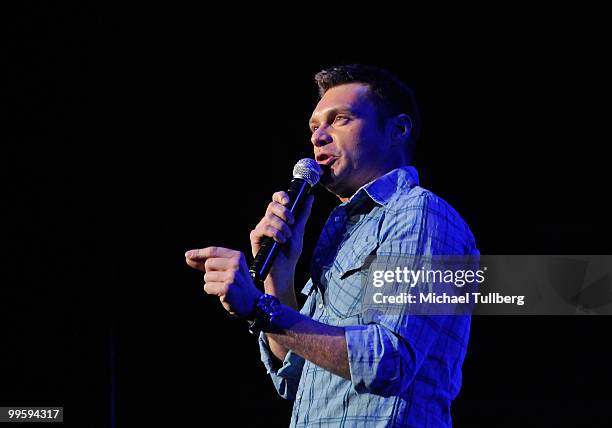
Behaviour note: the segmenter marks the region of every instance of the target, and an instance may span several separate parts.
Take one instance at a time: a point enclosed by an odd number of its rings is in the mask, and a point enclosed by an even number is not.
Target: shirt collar
[[[418,172],[416,168],[410,165],[406,165],[390,171],[384,175],[360,187],[350,199],[349,204],[362,190],[374,201],[382,206],[386,206],[394,195],[400,190],[414,187],[419,184]]]

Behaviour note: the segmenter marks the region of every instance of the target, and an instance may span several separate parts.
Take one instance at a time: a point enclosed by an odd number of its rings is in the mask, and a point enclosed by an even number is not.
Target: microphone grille
[[[318,183],[322,174],[321,168],[317,162],[313,159],[309,158],[303,158],[296,163],[293,170],[293,177],[303,179],[312,187]]]

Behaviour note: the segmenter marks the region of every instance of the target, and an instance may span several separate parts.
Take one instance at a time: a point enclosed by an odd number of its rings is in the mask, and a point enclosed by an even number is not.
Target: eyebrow
[[[354,110],[350,106],[346,105],[342,105],[340,106],[332,107],[323,111],[320,115],[321,115],[325,118],[329,118],[330,116],[335,115],[340,112],[345,112],[354,113]],[[316,116],[312,116],[308,123],[309,128],[316,124],[320,122],[314,117]]]

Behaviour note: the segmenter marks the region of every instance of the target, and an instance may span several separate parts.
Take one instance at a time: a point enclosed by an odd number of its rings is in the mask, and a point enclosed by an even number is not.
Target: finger
[[[204,263],[204,267],[206,272],[213,271],[227,271],[232,270],[236,271],[239,267],[239,258],[234,256],[228,258],[211,258],[207,259]]]
[[[262,231],[263,236],[269,237],[273,239],[277,242],[280,243],[284,243],[287,241],[287,237],[283,234],[283,232],[273,226],[267,225],[268,226],[263,226],[261,231]]]
[[[293,224],[295,219],[293,215],[290,210],[283,205],[277,202],[272,201],[268,206],[266,213],[266,217],[270,217],[273,215],[283,220],[289,224]]]
[[[273,201],[278,203],[284,205],[288,204],[290,200],[288,194],[284,191],[281,191],[274,193],[272,199]]]
[[[275,216],[268,217],[265,220],[265,226],[271,226],[275,229],[280,230],[285,238],[291,238],[292,234],[291,230],[286,222]]]
[[[264,217],[251,233],[250,238],[252,242],[260,242],[264,238],[269,237],[271,238],[286,239],[292,235],[290,228],[279,218],[273,216],[269,218]]]
[[[200,260],[202,261],[209,258],[223,258],[235,256],[238,252],[237,251],[222,247],[216,247],[212,246],[201,249],[190,250],[185,253],[185,257],[189,259],[198,261]]]
[[[193,260],[188,258],[186,258],[186,262],[189,266],[193,268],[201,271],[205,271],[205,267],[204,262],[200,261]]]
[[[227,280],[228,278],[228,274],[224,271],[207,271],[204,275],[204,282],[206,283],[217,282],[223,282]]]
[[[228,287],[226,283],[222,282],[209,282],[205,283],[203,288],[206,293],[212,295],[221,296],[226,294],[227,293],[227,289]]]

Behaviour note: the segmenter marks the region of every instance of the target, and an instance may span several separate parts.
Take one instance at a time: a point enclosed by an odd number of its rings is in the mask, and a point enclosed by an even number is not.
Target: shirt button
[[[321,303],[317,306],[320,308],[323,308],[324,307],[323,303]]]
[[[340,216],[335,216],[334,220],[336,221],[334,222],[338,222],[341,221],[342,217]]]
[[[299,393],[296,397],[297,400],[300,400],[302,397],[301,393],[300,395]]]

